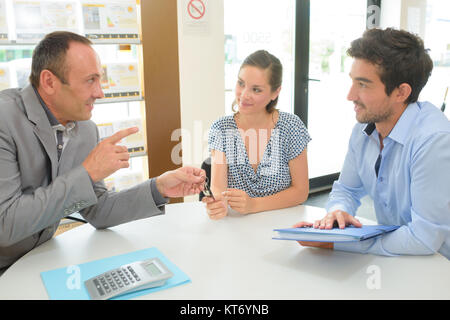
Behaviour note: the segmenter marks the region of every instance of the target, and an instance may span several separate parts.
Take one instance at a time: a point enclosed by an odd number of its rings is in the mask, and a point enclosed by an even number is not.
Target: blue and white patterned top
[[[228,166],[228,187],[245,191],[251,197],[262,197],[275,194],[290,187],[291,183],[291,177],[288,162],[298,156],[304,150],[311,139],[306,127],[297,115],[279,111],[279,118],[272,132],[268,143],[261,160],[255,172],[250,162],[245,145],[240,133],[241,129],[238,128],[233,116],[225,116],[220,118],[213,123],[210,130],[208,139],[209,151],[214,149],[225,153],[226,159]],[[257,134],[255,130],[248,130],[245,134],[250,137]],[[256,144],[252,149],[251,141],[249,149],[256,150]]]

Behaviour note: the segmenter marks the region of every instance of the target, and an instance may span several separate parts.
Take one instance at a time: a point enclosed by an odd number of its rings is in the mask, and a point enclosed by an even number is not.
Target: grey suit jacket
[[[153,200],[150,188],[151,180],[117,193],[108,191],[103,182],[93,183],[82,164],[84,160],[99,141],[97,126],[91,121],[81,121],[76,124],[74,136],[70,138],[58,162],[55,136],[44,110],[32,86],[28,86],[23,89],[8,89],[0,92],[0,268],[7,266],[29,251],[52,237],[58,226],[60,219],[77,211],[90,223],[97,228],[105,228],[138,219],[164,213],[164,207],[158,208]]]

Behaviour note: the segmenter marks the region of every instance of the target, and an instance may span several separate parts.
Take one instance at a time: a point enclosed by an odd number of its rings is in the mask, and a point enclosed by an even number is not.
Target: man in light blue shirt
[[[328,214],[322,219],[313,223],[301,222],[295,226],[312,226],[323,229],[331,229],[335,223],[341,228],[351,224],[359,228],[362,224],[354,217],[362,197],[368,194],[373,199],[378,223],[388,225],[401,225],[396,231],[366,241],[347,243],[322,243],[300,242],[304,246],[315,246],[339,250],[392,256],[399,255],[429,255],[438,252],[450,259],[450,122],[440,110],[428,102],[417,102],[420,91],[425,85],[433,67],[432,62],[420,38],[405,31],[372,29],[365,32],[362,38],[353,41],[348,52],[354,59],[350,74],[352,85],[347,98],[353,102],[357,120],[350,139],[349,147],[339,179],[335,182],[326,207]]]

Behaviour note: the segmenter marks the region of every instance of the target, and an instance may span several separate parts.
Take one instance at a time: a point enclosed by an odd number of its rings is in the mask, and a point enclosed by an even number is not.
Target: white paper
[[[38,1],[14,0],[13,4],[16,36],[17,43],[37,43],[47,34],[54,31],[70,31],[75,33],[79,32],[77,17],[77,3],[73,1]]]
[[[84,30],[84,34],[94,42],[98,42],[139,43],[139,38],[137,9],[135,0],[130,1],[82,1],[82,10]]]

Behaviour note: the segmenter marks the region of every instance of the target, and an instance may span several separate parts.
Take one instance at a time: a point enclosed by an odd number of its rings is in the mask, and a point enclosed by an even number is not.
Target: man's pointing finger
[[[137,127],[131,127],[119,131],[109,137],[103,140],[106,140],[114,144],[118,143],[121,140],[126,137],[139,131],[139,128]]]

